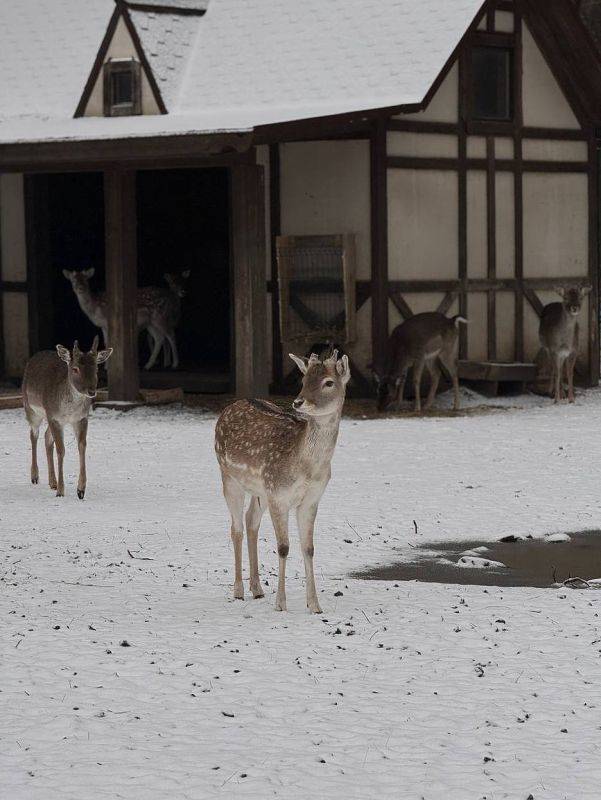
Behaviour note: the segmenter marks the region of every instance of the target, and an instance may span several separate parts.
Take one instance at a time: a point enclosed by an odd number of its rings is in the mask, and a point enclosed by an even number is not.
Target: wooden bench
[[[525,391],[527,384],[536,382],[537,372],[537,367],[535,363],[475,361],[460,360],[458,373],[460,380],[475,384],[474,388],[486,395],[497,396],[499,389],[499,384],[513,384],[512,388],[521,391]]]

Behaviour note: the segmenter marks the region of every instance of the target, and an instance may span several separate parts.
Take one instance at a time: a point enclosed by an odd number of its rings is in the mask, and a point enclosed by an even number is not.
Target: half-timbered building
[[[286,389],[293,366],[284,355],[319,338],[338,339],[352,360],[355,392],[370,392],[369,365],[381,360],[388,334],[401,320],[425,309],[464,314],[470,320],[460,345],[464,378],[525,381],[538,354],[538,316],[557,284],[582,283],[593,287],[581,323],[579,370],[582,381],[595,385],[599,379],[598,292],[598,127],[601,122],[601,63],[595,39],[596,3],[553,0],[239,0],[22,0],[0,6],[0,331],[0,377],[17,380],[30,353],[78,338],[86,342],[96,331],[79,307],[62,270],[95,269],[89,290],[107,293],[109,338],[116,351],[108,365],[111,397],[134,399],[141,381],[198,390],[261,394]],[[179,332],[182,371],[141,374],[135,287],[160,283],[164,272],[191,271]]]

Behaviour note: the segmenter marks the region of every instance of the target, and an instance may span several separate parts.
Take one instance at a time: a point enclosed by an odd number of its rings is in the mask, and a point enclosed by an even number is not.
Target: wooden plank
[[[109,344],[115,349],[111,358],[107,363],[108,369],[109,400],[137,401],[139,392],[136,309],[137,280],[136,201],[136,174],[131,171],[112,170],[104,172],[105,230],[106,284],[108,304]]]
[[[386,158],[387,146],[386,121],[376,121],[370,142],[371,227],[371,269],[372,287],[371,291],[372,305],[372,358],[374,363],[384,362],[388,335],[388,213],[387,180]]]
[[[29,289],[28,282],[26,281],[4,281],[0,280],[0,292],[4,291],[9,292],[14,292],[18,293],[22,292],[26,293]],[[1,267],[1,260],[0,262],[0,269]],[[0,260],[1,258],[1,252],[0,254]]]
[[[517,382],[528,382],[536,380],[537,368],[535,364],[530,363],[479,362],[475,361],[459,360],[459,375],[460,379],[469,380],[482,380],[496,382],[514,381]]]
[[[464,49],[459,60],[459,83],[457,112],[460,128],[458,140],[458,260],[458,277],[460,290],[459,299],[459,312],[464,318],[468,318],[467,273],[467,141],[466,123],[468,114],[469,96],[469,88],[468,81],[469,71],[467,63],[468,53]],[[466,326],[462,324],[459,329],[459,356],[465,358],[467,355],[468,342]]]
[[[544,307],[544,306],[532,288],[525,282],[524,282],[522,287],[523,293],[538,317],[541,317]],[[573,282],[573,277],[570,281]]]
[[[459,159],[446,157],[388,156],[387,161],[388,169],[403,169],[437,171],[458,171],[461,167]],[[524,172],[545,173],[589,173],[588,161],[564,161],[522,160],[522,168]],[[488,164],[487,158],[467,158],[465,164],[468,169],[486,171]],[[515,172],[516,166],[514,159],[495,159],[495,167],[496,171]],[[503,135],[508,136],[513,135],[513,129]]]
[[[487,279],[493,282],[496,278],[496,206],[495,163],[495,142],[494,137],[488,136],[486,140],[487,163],[486,182],[487,206]],[[496,291],[492,289],[487,292],[487,352],[489,360],[496,360],[497,351],[496,316]]]
[[[590,385],[595,386],[599,384],[600,370],[599,315],[599,226],[600,222],[599,205],[599,153],[595,137],[591,135],[589,142],[589,155],[590,169],[588,183],[588,196],[589,208],[588,231],[589,266],[589,280],[591,287],[591,291],[589,295],[589,324],[588,337],[589,351],[588,376]]]
[[[516,124],[516,131],[514,135],[514,158],[516,165],[516,169],[514,173],[514,273],[517,283],[514,295],[515,310],[514,319],[514,350],[516,359],[520,361],[524,359],[525,346],[524,313],[524,297],[522,289],[523,273],[523,163],[522,137],[524,133],[523,120],[523,73],[522,42],[522,22],[521,13],[516,8],[514,22],[515,35],[514,66],[514,113]]]
[[[271,296],[272,330],[272,359],[273,373],[272,378],[276,386],[280,385],[283,378],[282,347],[280,327],[279,285],[276,240],[281,233],[281,179],[280,144],[270,144],[269,150],[270,222],[271,252],[271,278],[272,292]]]
[[[235,394],[240,397],[264,396],[268,394],[269,378],[267,368],[267,331],[265,277],[265,213],[263,169],[257,165],[245,164],[231,167],[232,242],[234,289],[235,367]]]
[[[442,300],[436,309],[437,313],[446,314],[454,302],[458,295],[458,293],[454,292],[447,292]]]
[[[397,309],[405,321],[415,315],[412,310],[400,293],[391,293],[390,298]]]
[[[22,397],[21,393],[0,393],[0,410],[5,410],[12,409],[21,408],[23,404]]]

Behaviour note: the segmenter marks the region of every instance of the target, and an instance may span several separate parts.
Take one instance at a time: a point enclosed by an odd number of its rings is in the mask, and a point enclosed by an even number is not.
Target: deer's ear
[[[343,355],[341,359],[336,363],[336,370],[340,376],[344,384],[348,383],[350,376],[350,369],[347,355]]]
[[[95,272],[95,268],[89,268],[85,270],[84,269],[83,274],[86,278],[90,278],[94,276]]]
[[[109,349],[102,350],[97,353],[97,362],[98,364],[106,362],[109,359],[113,352],[113,348],[107,348]]]
[[[565,288],[561,286],[556,286],[555,285],[554,290],[560,297],[564,298],[565,296]]]
[[[290,352],[289,356],[295,363],[298,367],[302,374],[307,374],[307,364],[306,360],[291,353]]]
[[[56,348],[59,358],[68,364],[71,362],[71,356],[69,350],[60,344],[57,344]]]
[[[71,280],[71,278],[73,274],[71,271],[64,269],[63,268],[62,273],[67,280]]]
[[[586,296],[586,295],[590,294],[591,290],[592,287],[588,286],[584,286],[580,288],[580,293],[582,297]]]

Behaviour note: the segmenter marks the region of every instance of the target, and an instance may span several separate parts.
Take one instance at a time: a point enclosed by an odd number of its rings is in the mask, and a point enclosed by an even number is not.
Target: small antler
[[[338,351],[339,350],[335,349],[331,352],[331,355],[323,362],[325,363],[332,364],[336,364],[338,360]]]
[[[314,353],[311,353],[307,366],[309,367],[315,364],[319,363],[320,360],[318,355]]]
[[[98,349],[99,341],[99,337],[97,334],[94,338],[91,349],[92,354],[93,353],[97,353]]]
[[[73,347],[73,353],[79,353],[81,352],[79,347],[78,340],[75,340]]]

